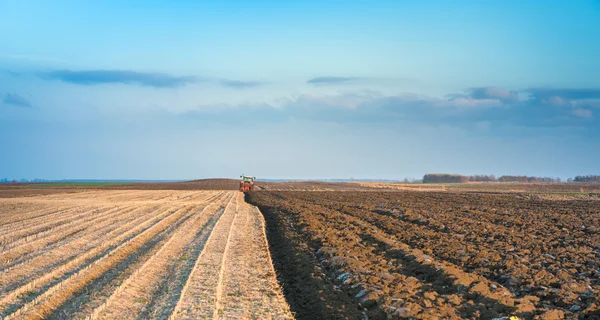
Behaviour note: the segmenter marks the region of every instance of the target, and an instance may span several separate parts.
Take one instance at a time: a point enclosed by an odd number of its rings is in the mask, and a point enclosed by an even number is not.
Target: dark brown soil
[[[500,194],[444,192],[327,192],[269,191],[248,194],[248,201],[259,206],[269,223],[269,238],[276,266],[292,309],[307,318],[356,318],[358,308],[367,312],[369,319],[406,316],[425,319],[438,318],[490,318],[515,315],[525,318],[549,318],[553,315],[575,318],[591,318],[600,316],[598,296],[600,292],[600,200],[557,201],[525,196],[521,194]],[[327,308],[308,308],[314,301],[327,301]],[[350,307],[341,292],[353,298],[355,307]]]
[[[312,181],[301,181],[297,182],[256,182],[256,190],[283,191],[358,191],[377,190],[372,188],[355,183],[330,182]]]
[[[355,182],[344,183],[340,182],[300,181],[302,182],[257,182],[257,190],[270,191],[396,191],[400,190],[415,191],[438,191],[453,192],[502,193],[532,193],[536,194],[540,193],[575,194],[585,194],[600,195],[600,183],[500,183],[496,182],[490,183],[439,184],[419,184]]]
[[[265,218],[267,235],[274,264],[286,298],[296,318],[300,320],[319,319],[361,319],[361,312],[350,294],[338,289],[329,272],[322,269],[327,266],[320,264],[319,257],[304,239],[306,235],[300,232],[294,224],[294,219],[284,212],[272,207],[263,207],[262,212]],[[250,200],[255,200],[257,196],[250,196]]]

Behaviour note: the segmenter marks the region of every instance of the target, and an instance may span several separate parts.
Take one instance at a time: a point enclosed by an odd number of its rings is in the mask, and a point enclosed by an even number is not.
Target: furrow
[[[262,310],[258,310],[255,314],[259,315],[255,318],[268,318],[269,315],[276,319],[294,319],[289,306],[283,294],[282,288],[278,282],[267,238],[266,229],[266,223],[262,214],[257,207],[244,202],[245,206],[252,212],[252,218],[254,225],[253,231],[254,235],[251,240],[256,248],[252,251],[258,253],[252,261],[250,268],[255,274],[253,278],[262,282],[262,286],[258,287],[258,291],[263,293],[263,300],[267,300]],[[246,297],[252,297],[257,293],[251,293]],[[252,289],[257,290],[255,285]]]

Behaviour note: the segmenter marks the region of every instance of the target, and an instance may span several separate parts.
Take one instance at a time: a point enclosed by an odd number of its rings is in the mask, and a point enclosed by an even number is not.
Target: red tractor
[[[240,182],[240,191],[244,193],[245,193],[252,190],[254,185],[254,181],[256,177],[250,176],[241,175],[240,178],[242,179]]]

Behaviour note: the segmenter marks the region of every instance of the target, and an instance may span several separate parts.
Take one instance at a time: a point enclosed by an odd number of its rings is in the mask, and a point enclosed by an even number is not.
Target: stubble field
[[[264,231],[264,219],[256,208],[245,203],[241,193],[233,191],[112,190],[26,191],[6,192],[0,203],[0,319],[83,319],[137,319],[266,318],[288,319],[292,317],[276,279]]]

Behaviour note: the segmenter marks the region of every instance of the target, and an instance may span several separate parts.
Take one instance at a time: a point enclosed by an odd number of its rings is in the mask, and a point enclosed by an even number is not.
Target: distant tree
[[[588,175],[584,176],[577,176],[572,180],[575,182],[591,182],[596,183],[600,182],[600,175]]]
[[[426,174],[423,178],[423,183],[465,183],[469,181],[468,177],[462,175],[454,174]]]
[[[561,182],[560,178],[545,177],[525,176],[510,176],[506,175],[499,178],[498,177],[498,181],[503,182],[527,182],[531,183],[540,182],[550,183],[557,182]]]
[[[528,182],[528,177],[526,176],[516,176],[504,175],[500,177],[499,176],[498,181],[503,182]]]
[[[476,182],[490,182],[497,181],[496,177],[493,175],[473,175],[468,177],[469,181]]]

